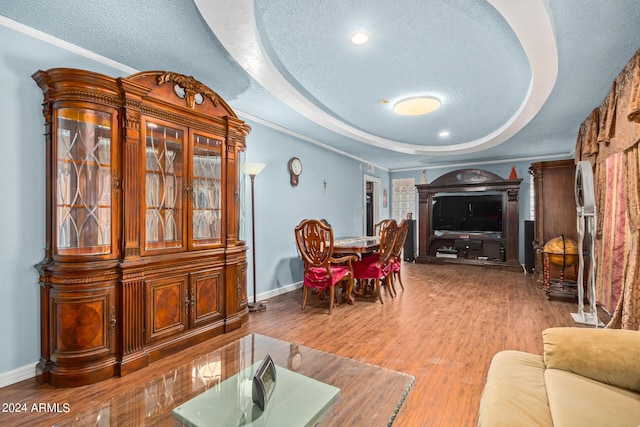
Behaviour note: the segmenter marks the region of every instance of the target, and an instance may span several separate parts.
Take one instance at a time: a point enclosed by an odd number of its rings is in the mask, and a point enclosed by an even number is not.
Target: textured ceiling
[[[506,122],[526,94],[530,74],[527,61],[510,28],[488,3],[473,1],[430,2],[422,0],[407,2],[412,14],[397,7],[397,3],[381,0],[351,2],[347,8],[341,0],[316,2],[310,7],[304,2],[289,0],[266,1],[257,0],[256,14],[262,40],[271,59],[276,57],[278,68],[300,89],[311,95],[320,106],[351,125],[382,137],[412,143],[441,145],[473,139],[478,134],[487,134]],[[401,117],[390,112],[393,102],[401,97],[420,95],[434,95],[442,100],[442,108],[432,114],[418,117]],[[366,28],[372,35],[372,41],[366,46],[355,46],[348,42],[348,35],[357,28]],[[455,131],[449,140],[440,139],[437,134],[444,129]],[[281,10],[291,10],[294,20]],[[380,104],[381,99],[391,100],[390,104]],[[478,78],[485,84],[477,85]]]
[[[501,160],[535,159],[570,156],[579,126],[593,108],[601,103],[615,77],[640,46],[640,1],[634,0],[587,2],[576,0],[406,0],[398,3],[385,0],[233,0],[162,0],[150,1],[94,0],[31,0],[27,2],[0,0],[0,15],[139,70],[164,69],[190,74],[217,91],[244,118],[274,125],[390,170],[417,168],[449,163],[461,164]],[[426,116],[401,117],[392,113],[391,105],[401,97],[428,94],[442,99],[442,108]],[[348,35],[361,28],[373,36],[366,46],[349,44]],[[446,139],[437,135],[444,129],[451,133]]]

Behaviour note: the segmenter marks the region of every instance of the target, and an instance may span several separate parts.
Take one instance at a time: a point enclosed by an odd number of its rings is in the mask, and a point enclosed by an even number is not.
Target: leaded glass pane
[[[183,232],[182,227],[183,207],[182,202],[184,131],[163,126],[147,121],[145,131],[146,136],[145,157],[145,202],[146,206],[145,221],[145,240],[147,249],[154,249],[175,248],[183,246]]]
[[[247,193],[246,188],[248,184],[247,175],[240,172],[244,170],[244,166],[246,163],[246,152],[242,150],[239,154],[238,178],[240,195],[239,196],[238,216],[239,218],[237,226],[238,226],[238,239],[241,241],[246,241],[246,202]]]
[[[193,199],[192,204],[193,209],[192,224],[193,239],[194,245],[201,245],[221,242],[222,230],[222,193],[221,182],[222,172],[221,149],[221,140],[195,134],[192,164],[193,169],[192,178]]]
[[[86,255],[103,254],[111,252],[111,148],[111,117],[110,113],[81,109],[62,109],[58,111],[56,139],[57,176],[56,183],[56,233],[57,253],[64,255],[82,254]]]

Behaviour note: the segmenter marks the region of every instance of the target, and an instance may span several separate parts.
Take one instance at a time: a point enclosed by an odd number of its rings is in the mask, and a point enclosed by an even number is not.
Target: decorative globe
[[[551,263],[562,267],[567,267],[575,264],[579,261],[578,254],[578,246],[576,242],[570,239],[564,237],[564,234],[563,236],[552,238],[544,245],[543,252],[547,254]]]

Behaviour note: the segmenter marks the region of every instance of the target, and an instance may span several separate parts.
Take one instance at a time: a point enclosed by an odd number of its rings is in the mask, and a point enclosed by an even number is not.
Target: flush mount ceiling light
[[[439,99],[432,97],[412,97],[397,102],[393,107],[393,111],[398,114],[401,115],[413,116],[427,114],[436,110],[440,107],[441,103]]]
[[[440,137],[448,137],[450,134],[450,132],[448,131],[441,131],[439,134]]]
[[[350,40],[352,44],[357,45],[362,45],[368,43],[370,39],[370,35],[368,32],[364,31],[357,31],[353,33],[352,33],[350,37]]]

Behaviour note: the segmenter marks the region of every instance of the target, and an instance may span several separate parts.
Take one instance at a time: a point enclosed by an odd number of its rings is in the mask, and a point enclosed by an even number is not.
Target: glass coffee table
[[[411,375],[364,363],[258,334],[250,334],[171,371],[155,377],[142,386],[110,400],[95,408],[55,425],[62,426],[118,426],[122,425],[187,426],[262,426],[279,425],[304,426],[308,425],[347,426],[389,426],[393,424],[414,381]],[[267,354],[272,358],[276,369],[276,385],[272,396],[262,412],[252,401],[252,382],[253,374]]]

